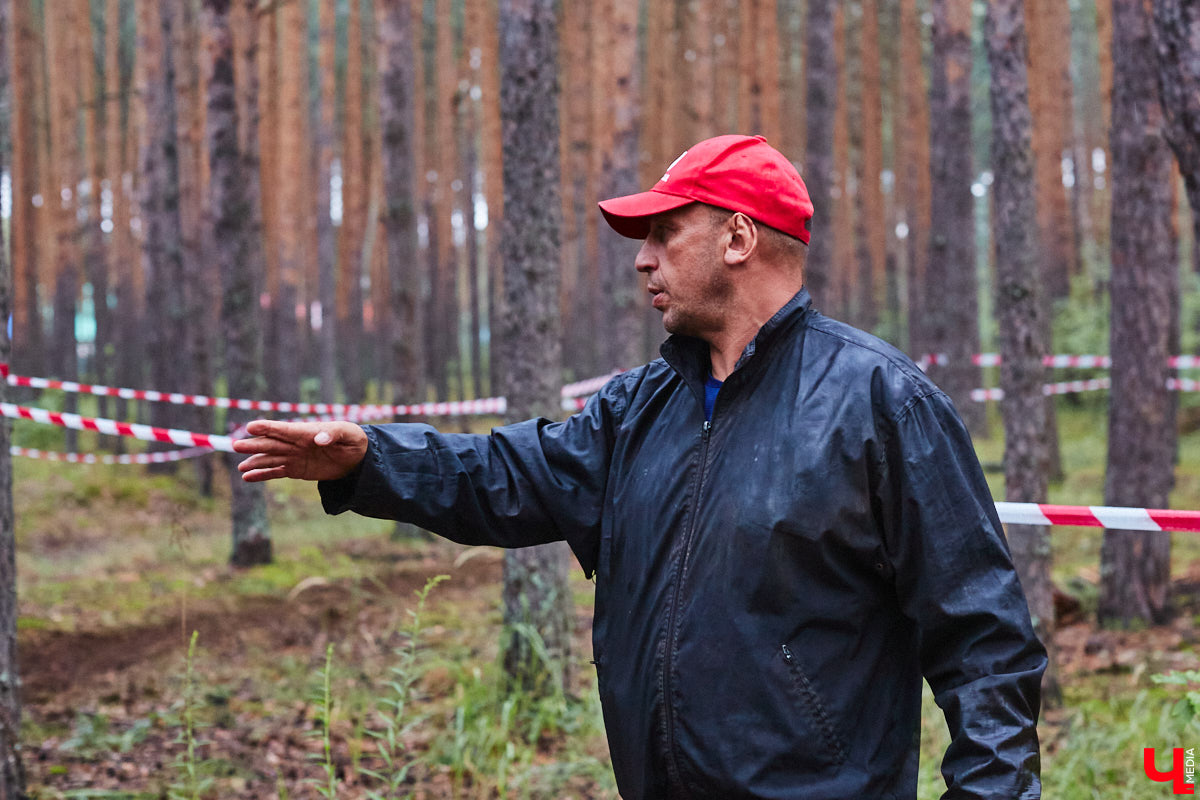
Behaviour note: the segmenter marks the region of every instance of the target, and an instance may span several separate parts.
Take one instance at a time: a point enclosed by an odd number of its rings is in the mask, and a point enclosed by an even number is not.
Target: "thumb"
[[[314,438],[314,443],[317,445],[322,446],[330,444],[333,440],[332,435],[327,430],[322,430],[317,433]]]

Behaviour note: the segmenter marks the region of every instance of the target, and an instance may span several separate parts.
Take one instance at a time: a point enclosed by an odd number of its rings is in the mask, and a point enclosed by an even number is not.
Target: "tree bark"
[[[869,331],[877,326],[886,298],[885,256],[887,235],[883,194],[881,181],[883,169],[883,143],[881,65],[879,30],[879,10],[877,0],[863,0],[859,52],[861,83],[861,126],[860,177],[858,183],[858,208],[856,232],[861,276],[858,294],[858,322]]]
[[[1044,432],[1046,403],[1043,394],[1045,342],[1043,287],[1038,274],[1036,231],[1028,223],[1039,215],[1035,199],[1034,156],[1031,143],[1032,127],[1026,66],[1026,44],[1022,0],[992,0],[988,4],[985,39],[991,75],[990,94],[993,124],[992,157],[995,176],[995,240],[1003,244],[996,249],[997,309],[1001,356],[1002,415],[1004,419],[1006,500],[1017,502],[1046,502],[1047,478],[1041,439]],[[1054,628],[1054,608],[1051,578],[1051,546],[1047,527],[1010,524],[1008,538],[1039,638],[1052,649]],[[1062,702],[1053,660],[1043,679],[1043,693],[1050,705]]]
[[[222,293],[220,318],[223,337],[224,365],[230,396],[241,398],[259,398],[263,391],[261,334],[259,329],[258,296],[261,290],[263,257],[257,211],[249,205],[251,197],[257,197],[255,170],[249,170],[239,150],[239,127],[237,93],[234,78],[236,59],[231,22],[231,0],[203,0],[204,74],[207,102],[205,137],[208,152],[211,225],[207,238],[212,257],[219,271]],[[272,561],[265,493],[261,484],[245,484],[236,468],[237,458],[230,453],[226,457],[232,495],[232,534],[231,565],[244,567]],[[231,430],[248,422],[254,413],[231,408],[227,417]]]
[[[610,121],[609,149],[603,155],[601,174],[604,198],[626,195],[639,191],[638,173],[640,112],[640,79],[636,56],[638,4],[635,0],[613,0],[611,9],[612,31],[612,47],[604,56],[612,65],[607,86],[600,87],[599,96],[607,98],[607,116]],[[637,332],[644,309],[641,281],[632,266],[640,243],[619,236],[604,225],[598,240],[600,259],[602,295],[607,310],[598,331],[604,331],[601,339],[608,344],[600,367],[602,371],[631,368],[642,361],[643,345]]]
[[[338,247],[337,314],[342,381],[349,403],[365,401],[365,378],[361,356],[364,333],[361,257],[366,226],[367,202],[366,167],[363,127],[363,86],[362,29],[360,4],[351,2],[347,24],[348,46],[344,95],[341,166],[343,210]]]
[[[330,214],[332,170],[335,152],[337,95],[336,86],[336,10],[334,2],[320,2],[319,7],[319,111],[314,145],[317,151],[315,191],[318,273],[316,297],[320,323],[316,331],[321,399],[325,402],[337,402],[336,271],[335,232]]]
[[[139,7],[139,57],[146,59],[142,92],[146,110],[141,159],[141,217],[143,224],[143,261],[147,277],[148,356],[152,386],[161,390],[176,391],[187,383],[188,328],[196,321],[188,318],[183,257],[176,119],[174,29],[176,6],[141,0]],[[185,428],[179,406],[163,403],[150,404],[150,423],[159,427]],[[149,465],[155,472],[174,472],[175,463]]]
[[[17,632],[18,615],[15,530],[12,493],[11,423],[5,418],[0,424],[0,799],[23,800],[26,796],[20,741],[21,708]],[[11,108],[9,69],[11,22],[9,4],[0,2],[0,108]],[[0,320],[8,320],[11,309],[12,272],[7,253],[4,228],[0,225]],[[0,174],[10,165],[11,133],[6,119],[0,126]],[[10,363],[11,345],[6,325],[0,325],[0,362]],[[7,401],[7,383],[0,380],[0,401]]]
[[[1112,226],[1111,384],[1105,502],[1114,506],[1165,507],[1173,484],[1176,437],[1173,396],[1166,387],[1172,330],[1172,303],[1179,290],[1176,239],[1172,220],[1174,183],[1172,157],[1165,140],[1149,12],[1141,0],[1115,0],[1113,7],[1113,85],[1111,137],[1113,196],[1121,198],[1119,210],[1114,203]],[[1102,621],[1128,626],[1136,621],[1162,625],[1170,619],[1170,533],[1105,530],[1101,552],[1101,594],[1099,611]]]
[[[180,3],[174,43],[176,55],[175,90],[179,112],[176,134],[179,169],[180,248],[184,282],[183,291],[187,327],[185,332],[186,350],[180,354],[188,366],[175,390],[193,394],[204,394],[213,392],[213,364],[210,356],[217,336],[213,316],[216,304],[202,252],[202,242],[206,200],[205,107],[199,59],[199,24],[192,2]],[[212,429],[214,422],[213,409],[206,407],[185,405],[180,416],[185,429],[204,432]],[[201,493],[208,498],[213,494],[214,459],[199,458],[193,460]]]
[[[415,188],[414,110],[415,68],[414,22],[409,0],[384,0],[378,6],[380,96],[379,100],[384,184],[384,221],[388,269],[391,280],[390,313],[394,316],[393,337],[390,348],[390,372],[402,402],[418,402],[426,397],[423,344],[423,305],[421,301],[421,271],[419,266]]]
[[[1029,49],[1029,101],[1033,123],[1032,137],[1038,215],[1036,248],[1041,260],[1040,268],[1049,298],[1064,298],[1069,294],[1069,279],[1077,270],[1077,251],[1067,190],[1063,183],[1063,158],[1073,158],[1073,110],[1072,87],[1069,74],[1070,32],[1069,9],[1061,0],[1025,0]]]
[[[503,124],[504,224],[503,243],[506,307],[501,335],[510,418],[557,417],[561,359],[558,304],[561,216],[559,193],[557,44],[555,0],[501,0],[500,7],[501,104]],[[570,594],[567,584],[568,550],[564,542],[546,546],[510,551],[505,555],[504,617],[506,626],[503,661],[512,681],[531,689],[549,691],[556,676],[569,686],[566,675],[570,648]],[[556,665],[541,662],[522,631],[536,629]]]
[[[922,55],[923,28],[919,19],[916,0],[900,0],[900,81],[902,96],[896,104],[898,111],[895,129],[901,132],[897,142],[897,199],[904,204],[903,218],[908,230],[904,242],[907,282],[906,303],[908,349],[918,359],[929,352],[928,337],[925,333],[924,304],[932,294],[928,285],[927,264],[931,226],[931,142],[929,97]]]
[[[830,0],[808,0],[805,41],[807,86],[805,159],[801,171],[815,208],[805,279],[815,304],[819,307],[825,300],[832,273],[833,228],[830,223],[834,218],[832,186],[833,180],[834,119],[836,110],[838,78],[834,51],[829,45],[833,40],[835,3]]]
[[[1157,55],[1158,84],[1164,117],[1163,134],[1174,152],[1182,174],[1188,199],[1192,212],[1194,262],[1200,269],[1200,4],[1180,0],[1154,0],[1154,42]]]
[[[34,109],[38,106],[36,54],[42,52],[34,22],[32,3],[15,2],[4,6],[11,6],[12,66],[11,106],[12,176],[11,262],[14,282],[14,338],[21,346],[21,368],[34,375],[44,374],[45,347],[42,318],[37,295],[39,256],[39,219],[44,217],[47,206],[43,197],[39,205],[34,198],[40,195],[38,152]]]
[[[932,191],[930,252],[927,267],[927,286],[937,287],[939,301],[926,303],[923,316],[930,351],[947,355],[948,363],[931,373],[954,402],[968,428],[977,435],[983,428],[983,406],[970,400],[970,391],[979,385],[979,369],[972,364],[972,356],[980,349],[977,293],[972,156],[970,87],[971,63],[971,0],[933,0],[933,56],[930,93]]]
[[[280,5],[279,126],[277,131],[278,173],[274,178],[279,188],[279,293],[273,300],[277,330],[268,358],[276,364],[276,382],[271,389],[284,398],[299,398],[304,348],[310,328],[307,324],[306,297],[306,277],[311,273],[310,262],[316,252],[314,206],[311,201],[312,183],[310,167],[308,44],[307,4],[291,2]]]

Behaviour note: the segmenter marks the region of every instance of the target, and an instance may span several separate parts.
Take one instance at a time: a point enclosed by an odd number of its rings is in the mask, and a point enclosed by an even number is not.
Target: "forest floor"
[[[275,563],[245,571],[228,568],[227,476],[217,464],[214,498],[201,497],[193,465],[183,465],[175,477],[149,475],[140,467],[52,464],[21,459],[16,462],[15,498],[18,521],[19,639],[24,705],[24,757],[35,798],[277,798],[458,797],[615,798],[590,664],[591,583],[573,572],[576,629],[570,696],[535,700],[506,693],[497,668],[503,555],[498,551],[422,539],[394,540],[388,524],[352,516],[324,517],[311,485],[269,485]],[[1047,797],[1155,798],[1170,788],[1149,782],[1142,773],[1141,748],[1200,745],[1200,727],[1184,686],[1162,685],[1154,677],[1200,667],[1200,536],[1176,534],[1174,569],[1176,616],[1169,626],[1128,631],[1105,630],[1094,623],[1100,530],[1055,528],[1055,580],[1063,594],[1055,645],[1065,704],[1045,711],[1041,728]],[[1072,435],[1096,427],[1070,413],[1062,417],[1068,478],[1054,502],[1098,503],[1094,445]],[[936,798],[944,788],[936,766],[947,739],[940,712],[925,698],[920,797]],[[1185,437],[1174,508],[1200,507],[1200,435]],[[385,732],[396,684],[412,685],[388,768],[374,733]],[[415,637],[412,616],[419,592],[438,574],[450,577],[430,590]],[[999,458],[997,441],[976,442],[985,466]],[[398,788],[389,791],[371,770],[393,777]],[[194,749],[189,757],[187,719],[194,719]],[[198,632],[194,656],[187,658],[191,632]],[[325,708],[332,707],[325,754]],[[328,663],[329,706],[323,698]]]

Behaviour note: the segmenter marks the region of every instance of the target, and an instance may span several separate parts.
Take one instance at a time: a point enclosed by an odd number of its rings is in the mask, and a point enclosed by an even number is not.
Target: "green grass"
[[[325,517],[311,485],[284,482],[268,485],[275,563],[250,570],[232,570],[227,563],[230,542],[227,476],[217,467],[215,498],[201,498],[192,465],[182,463],[176,476],[149,476],[143,467],[60,464],[14,459],[22,631],[129,626],[176,617],[182,603],[230,608],[256,596],[282,597],[308,578],[322,578],[349,591],[348,608],[357,605],[354,593],[384,574],[380,554],[416,553],[445,545],[389,543],[390,524],[348,515]],[[411,745],[421,751],[424,776],[445,775],[468,796],[561,797],[587,789],[591,797],[615,797],[596,692],[585,650],[574,656],[581,679],[576,698],[514,696],[505,689],[496,658],[501,616],[495,599],[468,608],[442,602],[434,590],[423,617],[422,646],[409,664],[413,711],[424,722]],[[1200,741],[1198,723],[1181,711],[1182,687],[1153,685],[1145,670],[1072,676],[1065,685],[1066,707],[1041,725],[1046,798],[1142,798],[1162,789],[1141,776],[1141,747],[1190,746]],[[254,742],[278,717],[301,713],[303,727],[315,723],[310,694],[324,662],[302,651],[279,654],[253,644],[236,666],[205,654],[202,641],[194,662],[202,703],[195,709],[199,722],[219,728],[237,723]],[[398,662],[392,650],[364,654],[351,634],[331,640],[330,690],[336,710],[330,736],[356,763],[366,763],[388,696],[389,669]],[[1065,479],[1050,488],[1051,503],[1101,504],[1106,450],[1105,397],[1098,395],[1057,401]],[[176,710],[131,720],[106,717],[108,705],[99,703],[70,719],[28,725],[27,740],[65,740],[80,753],[95,754],[137,747],[141,736],[181,724]],[[1056,582],[1088,603],[1098,572],[1101,529],[1057,527],[1052,533]],[[938,768],[948,740],[944,718],[927,694],[923,709],[920,798],[932,800],[945,791]],[[1172,508],[1200,508],[1200,430],[1182,435]],[[989,408],[990,432],[975,442],[984,465],[1000,465],[1004,451],[998,412]],[[1200,557],[1200,535],[1174,535],[1174,572],[1181,574]],[[217,782],[249,779],[244,766],[210,758],[200,764]],[[574,574],[570,593],[581,614],[590,613],[593,586]],[[46,790],[44,797],[152,797],[155,793]],[[45,426],[18,424],[18,438],[51,440]],[[995,497],[1003,497],[1003,475],[991,468],[987,475]],[[403,643],[404,608],[397,608],[389,622]],[[169,681],[172,692],[182,690],[182,676]],[[1184,407],[1200,406],[1200,398],[1185,397]]]

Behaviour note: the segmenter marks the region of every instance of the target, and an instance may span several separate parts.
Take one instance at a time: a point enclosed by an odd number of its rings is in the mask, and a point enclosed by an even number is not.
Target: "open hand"
[[[248,423],[246,430],[250,437],[233,441],[233,451],[251,455],[237,466],[245,482],[256,482],[285,477],[306,480],[335,480],[346,476],[361,462],[367,450],[367,436],[359,425],[343,421],[312,423],[294,423],[265,420],[255,420]]]

